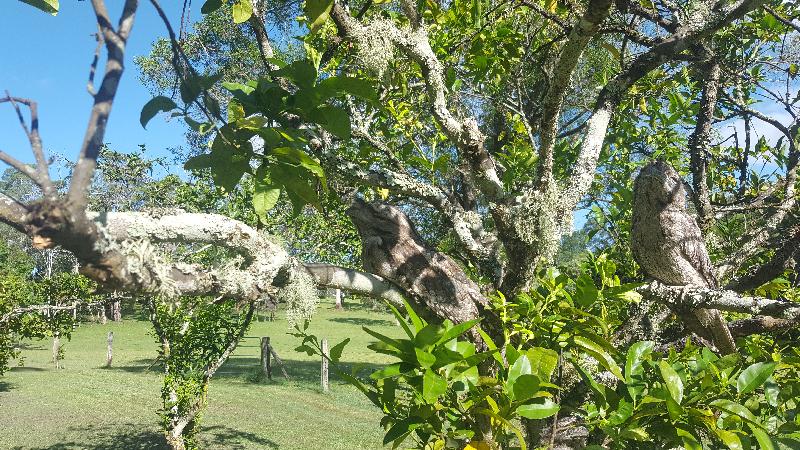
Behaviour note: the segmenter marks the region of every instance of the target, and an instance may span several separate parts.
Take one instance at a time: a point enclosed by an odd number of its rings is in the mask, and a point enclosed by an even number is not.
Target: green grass
[[[156,355],[155,340],[149,335],[150,324],[131,315],[121,323],[84,324],[73,333],[71,341],[65,343],[64,369],[56,370],[50,362],[51,341],[32,341],[24,350],[25,366],[14,368],[0,379],[0,449],[166,449],[159,425],[161,375],[158,363],[148,370]],[[319,387],[320,362],[315,358],[293,351],[300,342],[287,334],[287,325],[279,311],[274,322],[254,322],[248,334],[232,357],[217,373],[210,385],[208,407],[203,417],[201,437],[204,449],[381,449],[382,431],[379,425],[380,413],[360,393],[331,374],[331,390],[324,394]],[[341,359],[348,364],[365,364],[365,370],[387,363],[386,357],[365,349],[371,338],[361,330],[362,324],[393,337],[401,333],[390,315],[357,307],[341,311],[334,310],[331,303],[323,303],[312,321],[311,332],[329,340],[331,346],[347,337],[352,338]],[[276,369],[272,381],[259,381],[259,336],[269,336],[292,379],[286,382]],[[114,331],[114,361],[112,368],[104,369],[107,331]]]

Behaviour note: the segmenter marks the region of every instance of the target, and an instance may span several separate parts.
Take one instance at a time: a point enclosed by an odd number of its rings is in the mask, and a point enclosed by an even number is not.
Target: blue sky
[[[0,7],[0,93],[7,89],[14,96],[30,98],[39,102],[40,132],[47,152],[60,154],[72,159],[76,157],[87,123],[92,100],[86,89],[90,65],[96,44],[92,35],[97,30],[92,8],[88,1],[61,0],[61,11],[54,17],[15,0],[2,0]],[[167,148],[180,145],[184,142],[182,122],[167,123],[161,118],[152,119],[146,131],[139,123],[139,114],[142,106],[150,99],[150,95],[138,80],[138,71],[132,61],[134,56],[148,53],[151,43],[167,32],[148,0],[143,0],[140,5],[126,55],[126,68],[111,115],[105,140],[121,151],[132,151],[139,144],[146,144],[150,155],[164,155]],[[0,105],[0,149],[28,163],[33,160],[25,137],[17,121],[12,107],[8,103]],[[179,24],[182,2],[174,0],[161,1],[175,28]],[[107,1],[115,24],[123,1]],[[95,80],[98,84],[102,74],[102,60]],[[194,9],[199,10],[199,3]]]

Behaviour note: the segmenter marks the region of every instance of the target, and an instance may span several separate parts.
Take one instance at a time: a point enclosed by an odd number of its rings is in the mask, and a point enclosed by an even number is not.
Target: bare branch
[[[97,157],[102,146],[107,122],[124,68],[124,58],[125,46],[134,21],[135,11],[138,5],[138,0],[126,0],[119,23],[118,30],[114,29],[111,23],[103,0],[91,0],[99,28],[103,36],[108,55],[103,80],[97,93],[94,97],[94,101],[85,135],[73,173],[72,181],[67,198],[69,205],[69,213],[77,220],[85,214],[85,210],[88,203],[88,192],[95,170]]]
[[[28,139],[37,164],[35,171],[38,177],[32,178],[42,190],[45,196],[52,199],[56,194],[55,189],[50,178],[49,173],[48,164],[45,158],[39,131],[38,106],[36,102],[26,98],[12,97],[6,90],[6,98],[0,98],[0,103],[9,102],[13,105],[17,114],[20,124],[24,131]],[[24,117],[18,104],[23,104],[27,106],[30,113],[31,125],[29,129],[25,121]],[[27,173],[23,173],[30,177]]]
[[[12,198],[0,193],[0,222],[4,223],[23,233],[25,232],[25,221],[28,211],[26,206]]]

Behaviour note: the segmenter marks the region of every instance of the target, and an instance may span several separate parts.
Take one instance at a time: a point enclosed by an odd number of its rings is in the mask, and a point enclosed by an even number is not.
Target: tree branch
[[[399,288],[388,280],[374,274],[327,264],[304,264],[305,268],[312,277],[318,286],[338,289],[379,299],[384,299],[395,305],[403,305],[406,294]]]
[[[351,16],[349,10],[336,0],[331,11],[331,16],[341,35],[356,42],[370,35],[380,34],[383,39],[387,39],[420,66],[426,85],[434,117],[450,140],[456,145],[462,155],[470,164],[475,172],[479,187],[485,196],[491,201],[502,195],[504,188],[497,174],[494,162],[484,147],[485,138],[479,129],[477,121],[471,117],[459,122],[447,106],[447,89],[444,79],[444,69],[431,47],[425,25],[412,29],[401,29],[387,21],[377,21],[369,25],[363,25]]]
[[[691,161],[693,195],[692,195],[699,217],[699,225],[704,232],[713,224],[714,214],[711,204],[707,176],[708,161],[707,157],[711,134],[714,113],[716,106],[721,71],[718,63],[713,60],[713,55],[706,55],[710,58],[702,64],[701,79],[703,88],[699,108],[696,119],[696,126],[689,138],[688,145]],[[702,52],[708,52],[704,48]]]
[[[537,167],[537,188],[542,191],[553,182],[553,150],[557,134],[558,125],[564,98],[571,81],[572,75],[583,52],[591,39],[597,32],[601,23],[608,15],[611,5],[611,0],[591,0],[584,14],[573,27],[566,42],[560,52],[552,73],[549,77],[550,83],[542,105],[542,115],[540,129],[539,161]]]
[[[703,308],[765,316],[790,320],[800,320],[800,304],[793,302],[769,299],[764,297],[743,296],[736,292],[728,290],[721,290],[688,286],[668,286],[656,281],[654,281],[637,289],[640,294],[650,297],[661,303],[682,309],[692,309]]]

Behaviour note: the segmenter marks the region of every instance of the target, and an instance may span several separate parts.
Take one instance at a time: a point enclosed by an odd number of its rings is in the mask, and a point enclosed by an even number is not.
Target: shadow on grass
[[[48,370],[40,367],[23,366],[25,365],[22,366],[15,366],[9,369],[12,371],[17,372],[39,372]]]
[[[13,387],[14,389],[15,385],[5,381],[0,381],[0,392],[10,392]]]
[[[391,326],[395,324],[392,321],[380,319],[361,318],[347,317],[341,317],[337,318],[331,318],[327,319],[328,321],[346,324],[361,326]]]
[[[47,447],[27,447],[21,446],[11,447],[15,450],[75,450],[79,449],[94,450],[106,449],[129,450],[139,449],[166,450],[170,448],[161,432],[150,430],[143,430],[141,424],[129,424],[113,425],[106,427],[95,426],[87,428],[72,428],[71,431],[79,431],[85,438],[80,442],[63,442]],[[199,438],[201,448],[208,447],[230,449],[242,449],[255,446],[259,448],[278,448],[277,444],[270,440],[252,433],[241,431],[224,426],[201,427]]]
[[[239,379],[246,382],[255,383],[263,383],[268,381],[261,371],[259,358],[236,357],[227,361],[214,376],[216,378]],[[321,361],[305,361],[282,359],[286,371],[290,378],[289,382],[317,386],[320,382]],[[374,364],[342,362],[339,368],[350,375],[355,368],[357,376],[367,377],[374,371],[384,367],[384,365]],[[285,383],[286,381],[279,367],[273,362],[273,378],[272,383]],[[332,368],[329,373],[329,379],[331,383],[348,384]]]

